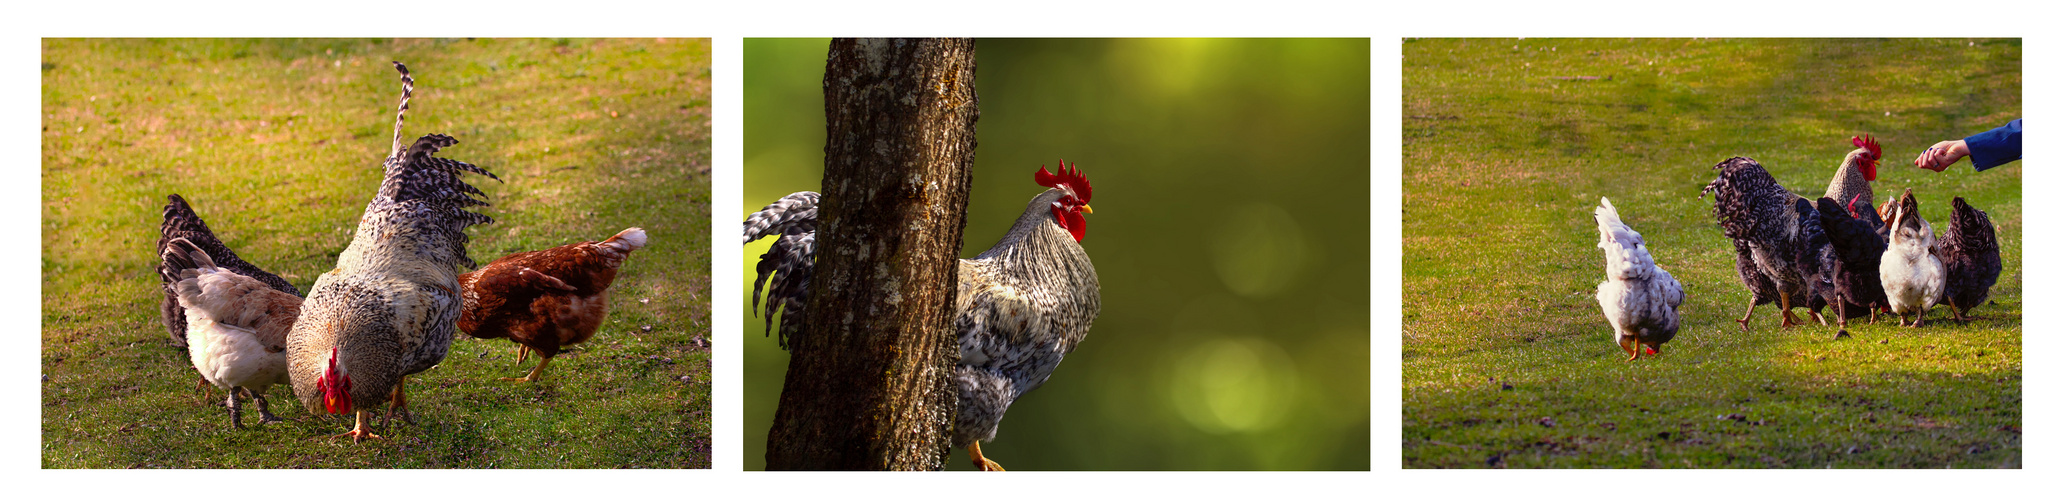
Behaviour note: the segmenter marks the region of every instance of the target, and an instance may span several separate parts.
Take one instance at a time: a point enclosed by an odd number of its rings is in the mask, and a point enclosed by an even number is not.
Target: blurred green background
[[[982,104],[975,173],[961,257],[971,257],[995,243],[1040,188],[1031,173],[1061,158],[1080,166],[1096,187],[1084,245],[1100,271],[1102,312],[1086,342],[1040,387],[1013,405],[984,454],[1013,470],[1365,470],[1370,467],[1369,322],[1370,43],[1366,40],[979,40],[977,86]],[[824,142],[822,78],[828,40],[746,40],[745,214],[794,191],[819,190]],[[760,470],[789,355],[763,334],[762,320],[745,309],[746,382],[744,455],[747,470]],[[771,239],[746,246],[741,266],[747,278]],[[965,451],[957,449],[948,460],[949,470],[970,470]],[[741,280],[738,294],[751,294],[751,282]]]

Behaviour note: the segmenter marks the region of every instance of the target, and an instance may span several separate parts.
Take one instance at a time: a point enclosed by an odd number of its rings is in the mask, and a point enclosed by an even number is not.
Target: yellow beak
[[[1081,208],[1081,212],[1087,214],[1094,213],[1090,205],[1083,205]]]

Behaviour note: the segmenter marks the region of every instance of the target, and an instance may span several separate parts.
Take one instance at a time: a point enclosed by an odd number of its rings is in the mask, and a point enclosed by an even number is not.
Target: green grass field
[[[2020,467],[2022,463],[2022,163],[1976,173],[1964,162],[1941,174],[1914,169],[1910,160],[1932,143],[1984,131],[2021,116],[2021,48],[2018,40],[1476,40],[1407,40],[1404,46],[1402,453],[1406,467]],[[1750,297],[1735,274],[1732,248],[1710,215],[1711,200],[1697,198],[1715,163],[1736,154],[1756,158],[1794,193],[1822,193],[1856,134],[1875,133],[1886,153],[1874,190],[1882,202],[1911,187],[1940,235],[1955,195],[1989,212],[1998,229],[2005,267],[1990,304],[1975,309],[1981,320],[1959,325],[1940,307],[1923,329],[1852,322],[1851,338],[1836,340],[1834,325],[1779,329],[1774,306],[1761,307],[1747,333],[1735,325]],[[1592,294],[1604,275],[1592,210],[1602,196],[1611,198],[1628,224],[1644,234],[1656,259],[1687,288],[1681,331],[1660,356],[1626,363]]]
[[[708,40],[323,40],[47,40],[43,46],[42,355],[42,465],[47,468],[214,467],[708,468],[711,436],[709,334],[710,59]],[[404,135],[446,132],[462,142],[439,155],[480,165],[506,182],[468,176],[495,206],[478,208],[497,222],[472,228],[471,257],[483,264],[505,254],[607,237],[628,226],[647,228],[652,243],[629,258],[612,287],[611,314],[593,340],[561,353],[538,383],[496,381],[521,375],[536,362],[514,363],[515,343],[458,336],[444,363],[407,381],[417,425],[375,429],[390,439],[359,444],[325,437],[348,429],[351,421],[302,410],[288,386],[268,391],[284,423],[232,430],[220,393],[201,401],[187,353],[171,346],[161,319],[155,247],[165,194],[181,193],[224,241],[246,259],[287,279],[305,292],[350,241],[359,215],[380,181],[400,87],[389,60],[405,61],[418,81]],[[246,424],[255,423],[255,407],[246,404]]]

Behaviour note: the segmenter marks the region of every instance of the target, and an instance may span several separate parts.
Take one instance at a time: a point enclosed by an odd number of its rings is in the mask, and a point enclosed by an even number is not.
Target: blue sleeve
[[[1983,171],[2010,162],[2020,160],[2022,156],[2021,147],[2022,119],[2018,118],[2003,126],[1964,139],[1976,172]]]

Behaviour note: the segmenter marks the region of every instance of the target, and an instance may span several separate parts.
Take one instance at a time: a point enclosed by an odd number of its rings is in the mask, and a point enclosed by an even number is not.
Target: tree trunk
[[[792,356],[768,446],[767,465],[776,470],[940,470],[949,454],[956,404],[950,376],[959,352],[952,326],[957,264],[974,159],[976,110],[974,42],[967,39],[842,39],[831,42],[824,82],[828,129],[815,267],[804,333],[791,343]]]

